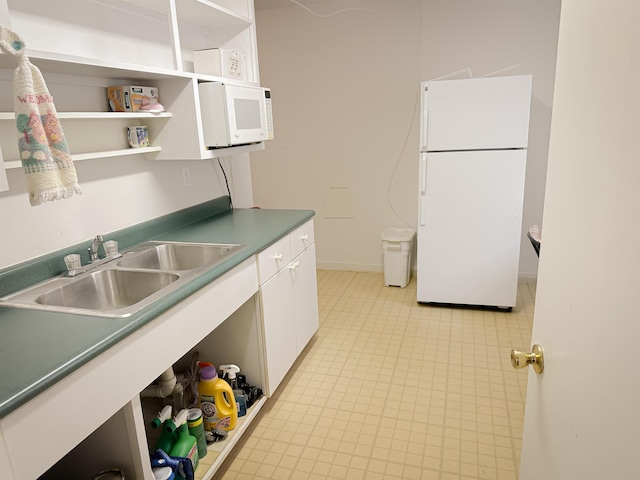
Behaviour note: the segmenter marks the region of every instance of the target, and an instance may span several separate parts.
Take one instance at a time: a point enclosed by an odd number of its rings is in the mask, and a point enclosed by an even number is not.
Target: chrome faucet
[[[92,263],[98,261],[99,257],[98,256],[98,249],[100,244],[103,244],[104,240],[103,235],[97,235],[93,240],[88,250],[89,252],[90,260]]]
[[[123,256],[121,253],[117,252],[117,242],[113,241],[105,242],[103,235],[96,235],[88,249],[90,260],[88,264],[83,266],[81,265],[79,255],[76,254],[65,256],[65,263],[67,266],[67,270],[64,275],[68,277],[73,277],[92,270],[99,266],[114,260]],[[102,243],[105,255],[101,260],[99,257],[98,250]],[[70,257],[78,257],[74,259],[76,262],[75,264],[71,262],[72,258]]]

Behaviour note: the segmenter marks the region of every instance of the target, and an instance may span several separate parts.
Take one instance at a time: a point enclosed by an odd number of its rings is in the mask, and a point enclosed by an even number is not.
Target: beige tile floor
[[[251,430],[214,478],[223,480],[242,479],[368,479],[518,479],[527,370],[513,371],[509,356],[511,348],[527,349],[530,344],[536,281],[527,279],[519,283],[517,306],[512,312],[438,307],[416,304],[415,278],[405,288],[385,287],[382,273],[347,272],[318,270],[320,329],[274,396],[268,401]]]

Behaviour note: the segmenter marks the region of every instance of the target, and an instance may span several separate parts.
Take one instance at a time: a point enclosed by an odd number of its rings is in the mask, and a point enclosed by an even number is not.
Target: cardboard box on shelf
[[[111,86],[107,88],[107,93],[110,110],[114,112],[134,112],[140,109],[143,105],[159,103],[159,95],[157,87],[136,86]]]

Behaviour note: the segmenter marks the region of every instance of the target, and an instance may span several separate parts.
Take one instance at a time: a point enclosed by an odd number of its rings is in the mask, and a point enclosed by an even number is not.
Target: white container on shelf
[[[213,49],[197,50],[193,52],[194,62],[194,73],[199,74],[204,74],[245,81],[247,80],[246,61],[246,55],[230,49],[214,48]]]
[[[383,253],[383,258],[384,278],[385,286],[397,286],[403,288],[407,286],[410,279],[411,265],[411,261],[415,231],[413,228],[387,228],[381,234]]]

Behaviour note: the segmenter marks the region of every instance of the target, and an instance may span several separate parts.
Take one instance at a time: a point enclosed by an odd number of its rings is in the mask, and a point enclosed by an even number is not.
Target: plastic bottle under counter
[[[198,385],[198,403],[203,415],[204,427],[207,432],[216,429],[228,431],[234,429],[237,423],[238,413],[233,391],[230,385],[225,381],[218,377],[215,367],[208,366],[201,369],[201,380]]]

